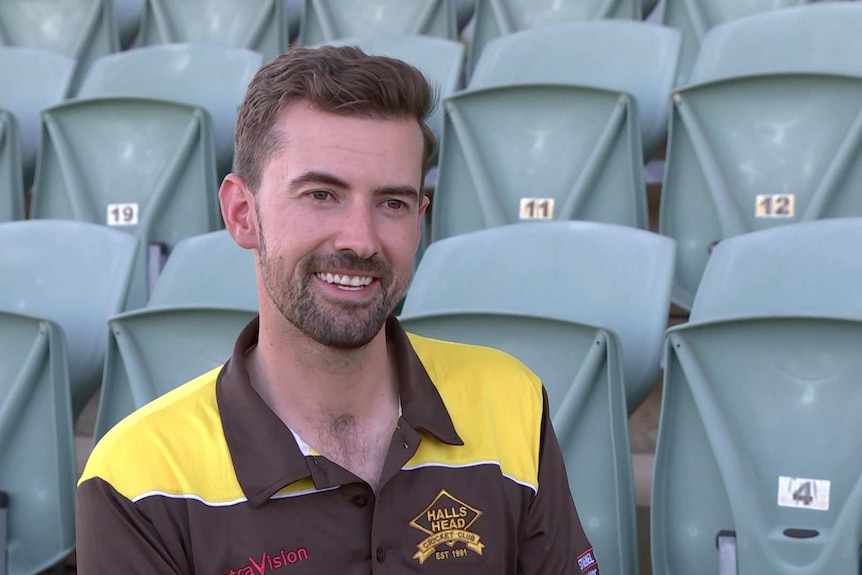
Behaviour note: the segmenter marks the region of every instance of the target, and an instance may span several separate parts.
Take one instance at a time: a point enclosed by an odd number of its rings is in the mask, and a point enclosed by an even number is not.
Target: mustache
[[[363,258],[349,251],[324,254],[312,254],[306,259],[304,267],[307,274],[324,269],[340,269],[367,273],[383,279],[391,277],[392,273],[392,268],[386,260],[376,255],[367,258]]]

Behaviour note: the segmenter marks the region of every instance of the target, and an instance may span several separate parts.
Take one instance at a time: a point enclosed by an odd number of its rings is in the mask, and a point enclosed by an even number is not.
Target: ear
[[[222,215],[227,230],[240,247],[247,249],[258,249],[258,237],[255,196],[248,188],[244,180],[235,174],[229,173],[224,179],[219,190],[219,197]]]
[[[420,201],[418,212],[417,225],[417,229],[418,233],[416,239],[416,249],[418,249],[422,237],[421,232],[422,232],[422,228],[425,224],[425,220],[423,217],[430,203],[430,199],[427,195],[423,195]]]

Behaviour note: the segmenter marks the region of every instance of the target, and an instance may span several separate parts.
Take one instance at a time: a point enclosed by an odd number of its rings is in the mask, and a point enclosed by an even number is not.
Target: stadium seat
[[[24,219],[24,195],[21,165],[20,143],[18,135],[16,118],[6,110],[0,110],[0,223],[13,220]]]
[[[504,226],[458,236],[432,243],[428,248],[414,276],[402,309],[402,317],[433,313],[468,312],[508,313],[549,318],[593,326],[612,332],[619,338],[623,350],[625,383],[628,411],[632,413],[656,383],[663,335],[667,320],[673,264],[673,242],[668,238],[633,228],[588,222],[551,222]]]
[[[80,80],[92,61],[102,56],[119,50],[119,41],[114,14],[113,0],[4,0],[0,12],[0,46],[14,46],[36,48],[57,52],[75,60],[77,64],[70,86],[72,94],[76,90]],[[51,78],[55,82],[61,78]],[[30,70],[35,73],[38,67]]]
[[[862,396],[858,392],[858,374],[862,368],[862,297],[858,288],[862,273],[854,248],[862,243],[862,219],[848,218],[798,224],[741,235],[718,244],[709,263],[689,322],[667,332],[667,356],[653,485],[651,529],[653,573],[666,575],[675,573],[783,575],[793,573],[858,573],[862,504],[862,467],[857,456],[862,429]]]
[[[95,442],[125,416],[148,402],[193,378],[222,364],[229,358],[236,338],[241,330],[257,313],[257,290],[253,252],[239,248],[226,230],[185,239],[179,243],[167,263],[146,308],[117,315],[109,320],[109,341],[94,436]]]
[[[431,311],[425,314],[401,316],[400,320],[406,331],[429,337],[501,349],[521,360],[541,378],[548,394],[554,428],[569,469],[570,490],[578,504],[578,514],[604,571],[611,573],[637,574],[637,545],[635,500],[622,369],[622,353],[616,337],[605,329],[546,317],[523,315],[501,311]],[[589,461],[589,473],[582,465]]]
[[[333,40],[329,44],[341,46],[358,46],[368,54],[383,55],[403,60],[420,69],[436,86],[441,100],[455,93],[459,88],[462,74],[464,54],[464,45],[457,41],[426,36],[396,35],[381,35]],[[439,105],[428,121],[439,143],[442,136],[443,114]]]
[[[341,38],[386,34],[426,35],[455,40],[457,36],[455,3],[451,0],[416,0],[409,2],[401,0],[304,0],[298,43],[304,46],[323,44]]]
[[[141,238],[137,283],[151,289],[166,256],[180,239],[219,229],[220,221],[212,131],[209,115],[201,108],[163,101],[125,98],[104,98],[72,101],[50,108],[43,113],[42,147],[31,208],[31,217],[69,219],[107,225]]]
[[[862,319],[862,300],[858,288],[862,280],[862,261],[850,251],[857,238],[862,238],[862,218],[834,218],[802,223],[746,234],[723,242],[715,250],[706,269],[690,315],[690,320],[700,322],[759,316],[808,316]]]
[[[11,47],[0,47],[0,76],[3,80],[0,84],[0,108],[10,112],[16,117],[21,149],[19,159],[22,164],[25,189],[32,186],[40,132],[40,114],[43,109],[61,102],[68,96],[75,68],[75,60],[54,52],[37,48]]]
[[[636,99],[641,128],[644,157],[649,159],[664,141],[667,128],[670,96],[673,89],[680,49],[680,33],[670,28],[626,20],[590,20],[573,22],[528,30],[501,37],[488,43],[470,78],[469,88],[474,89],[505,85],[536,83],[567,83],[627,93]]]
[[[69,377],[62,329],[54,322],[15,313],[0,312],[0,500],[0,537],[0,571],[5,575],[35,575],[57,564],[71,552],[75,545],[74,518],[76,467]],[[7,273],[3,270],[5,290]]]
[[[571,2],[561,2],[557,0],[476,0],[474,32],[468,57],[468,71],[471,75],[482,52],[487,44],[496,38],[532,28],[573,21],[610,18],[618,18],[632,20],[642,20],[642,0],[582,0]]]
[[[620,92],[563,84],[524,84],[465,90],[444,100],[444,125],[438,163],[439,169],[434,198],[431,240],[435,241],[463,233],[531,220],[586,220],[647,228],[648,221],[645,186],[643,180],[643,156],[637,107],[633,97]]]
[[[862,162],[857,151],[862,137],[862,65],[850,55],[862,48],[856,29],[862,25],[862,5],[826,4],[819,6],[791,8],[738,20],[713,29],[703,40],[703,59],[699,58],[691,76],[699,80],[674,93],[665,175],[659,215],[659,231],[677,240],[677,270],[673,300],[682,307],[690,308],[713,245],[727,238],[756,230],[824,218],[862,216],[862,196],[855,191],[862,183]]]
[[[253,50],[261,53],[264,61],[268,62],[287,49],[289,26],[285,12],[284,0],[184,0],[180,2],[169,0],[146,0],[140,26],[140,46],[177,43],[214,43]]]
[[[251,79],[262,63],[261,54],[250,50],[212,44],[176,44],[145,47],[104,57],[93,63],[78,92],[78,98],[117,97],[134,97],[160,99],[178,102],[206,109],[213,121],[218,174],[220,179],[231,171],[235,131],[238,109]]]
[[[719,2],[712,2],[708,0],[665,0],[664,17],[664,24],[680,30],[682,34],[682,48],[680,65],[676,85],[683,85],[687,83],[702,42],[705,36],[710,29],[724,23],[755,14],[814,2],[818,0],[723,0]],[[795,55],[805,52],[795,47],[788,47],[785,53]],[[757,58],[757,51],[748,53],[750,57]]]
[[[51,321],[60,326],[64,333],[68,357],[72,405],[76,415],[96,390],[101,380],[106,342],[107,319],[127,308],[139,294],[134,293],[131,283],[138,241],[133,237],[102,226],[69,221],[45,220],[0,223],[0,245],[16,248],[0,250],[0,275],[3,279],[3,288],[0,292],[0,310],[26,315]]]

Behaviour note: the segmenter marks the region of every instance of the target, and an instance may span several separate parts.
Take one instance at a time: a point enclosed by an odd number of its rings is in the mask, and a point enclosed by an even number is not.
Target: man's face
[[[419,240],[421,219],[428,200],[420,196],[423,149],[422,133],[416,120],[384,120],[341,116],[313,110],[301,102],[288,105],[280,114],[275,128],[284,144],[263,167],[260,187],[256,194],[260,276],[266,292],[276,309],[305,335],[326,346],[349,350],[365,345],[375,337],[405,291]]]

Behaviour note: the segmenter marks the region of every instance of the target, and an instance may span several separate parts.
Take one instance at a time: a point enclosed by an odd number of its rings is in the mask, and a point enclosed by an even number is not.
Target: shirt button
[[[352,500],[353,504],[357,506],[358,507],[362,507],[366,506],[367,502],[367,498],[363,495],[356,495]]]
[[[379,547],[376,552],[376,558],[378,562],[382,563],[385,559],[386,558],[386,554],[385,550],[381,547]]]

